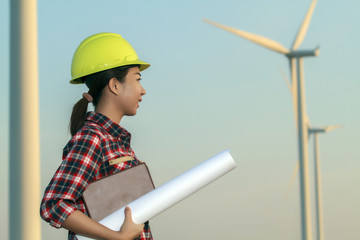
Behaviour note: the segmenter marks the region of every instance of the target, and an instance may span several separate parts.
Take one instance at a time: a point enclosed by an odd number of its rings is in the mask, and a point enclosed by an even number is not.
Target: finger
[[[125,217],[125,221],[132,221],[132,218],[131,211],[130,207],[126,206],[124,210]]]

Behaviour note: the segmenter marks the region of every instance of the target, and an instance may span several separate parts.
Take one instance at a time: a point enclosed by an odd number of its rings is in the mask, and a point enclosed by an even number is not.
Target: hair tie
[[[87,100],[89,101],[87,102],[92,102],[93,101],[93,97],[88,93],[86,92],[82,94],[83,97]]]

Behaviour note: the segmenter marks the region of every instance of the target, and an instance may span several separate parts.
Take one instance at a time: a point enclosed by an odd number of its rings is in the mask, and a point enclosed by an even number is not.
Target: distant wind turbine
[[[309,131],[309,135],[313,134],[314,136],[314,160],[315,188],[315,192],[316,212],[316,216],[317,236],[317,240],[324,240],[323,216],[322,213],[322,189],[321,182],[320,161],[319,149],[318,134],[321,133],[325,133],[340,127],[342,126],[325,126],[327,127],[319,128],[310,128]]]
[[[324,231],[322,203],[322,193],[320,165],[319,143],[318,142],[318,133],[325,133],[333,130],[342,126],[338,125],[334,126],[328,126],[320,128],[313,128],[309,122],[309,139],[312,133],[314,136],[314,166],[315,192],[316,214],[316,226],[317,240],[324,240]],[[291,179],[286,195],[287,198],[290,190],[299,169],[299,163],[297,162],[293,173]],[[291,86],[285,74],[281,67],[280,68],[281,73],[291,93],[293,93]]]
[[[299,158],[300,180],[301,212],[301,224],[302,240],[312,240],[310,201],[309,167],[308,152],[308,133],[309,123],[306,112],[305,99],[305,91],[303,75],[303,57],[316,56],[319,54],[319,48],[308,50],[298,50],[298,49],[306,34],[314,9],[316,4],[316,0],[313,0],[303,21],[301,26],[298,31],[293,43],[291,49],[286,48],[276,41],[258,35],[233,28],[204,19],[204,21],[212,25],[225,30],[269,49],[285,55],[289,60],[291,76],[291,90],[293,94],[295,116],[297,123],[298,138]]]

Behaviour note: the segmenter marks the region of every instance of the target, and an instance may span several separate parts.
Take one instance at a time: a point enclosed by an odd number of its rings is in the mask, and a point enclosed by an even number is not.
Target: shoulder
[[[86,148],[84,149],[91,148],[101,148],[102,143],[105,137],[104,133],[101,127],[96,124],[94,124],[90,123],[85,125],[74,135],[72,137],[64,148],[64,154],[74,148]]]

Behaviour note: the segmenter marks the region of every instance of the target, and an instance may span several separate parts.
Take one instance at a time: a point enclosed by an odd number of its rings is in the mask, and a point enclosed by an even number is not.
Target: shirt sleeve
[[[76,210],[76,203],[88,185],[93,181],[96,174],[99,169],[102,162],[102,151],[100,138],[95,133],[90,130],[83,130],[74,135],[64,150],[63,161],[55,173],[49,184],[45,190],[40,209],[40,214],[42,218],[56,228],[60,228],[62,224],[69,215]],[[68,150],[65,154],[66,148]]]

